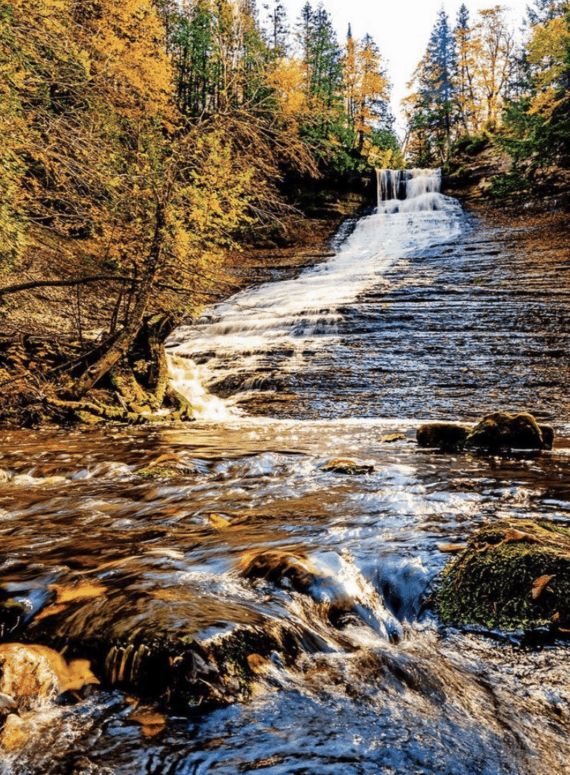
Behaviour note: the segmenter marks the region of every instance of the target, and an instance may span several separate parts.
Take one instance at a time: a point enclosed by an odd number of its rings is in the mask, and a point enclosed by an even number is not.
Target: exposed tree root
[[[195,419],[191,404],[169,384],[168,366],[164,342],[178,321],[171,315],[154,315],[144,320],[128,352],[109,366],[106,372],[100,371],[101,375],[97,385],[92,387],[83,395],[77,395],[76,385],[95,360],[99,364],[105,348],[88,341],[82,349],[77,342],[52,343],[39,338],[33,341],[28,337],[8,338],[0,341],[0,421],[25,426],[36,426],[46,422],[65,424],[78,423],[92,425],[108,422],[134,424],[189,421]]]

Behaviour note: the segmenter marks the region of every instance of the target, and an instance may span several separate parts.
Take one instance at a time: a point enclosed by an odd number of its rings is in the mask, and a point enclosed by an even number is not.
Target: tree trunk
[[[115,339],[96,362],[89,366],[77,381],[73,391],[75,397],[82,397],[89,391],[127,354],[138,334],[153,293],[155,280],[159,267],[165,232],[165,215],[162,203],[157,203],[156,208],[154,233],[145,272],[136,292],[136,302],[125,326]]]

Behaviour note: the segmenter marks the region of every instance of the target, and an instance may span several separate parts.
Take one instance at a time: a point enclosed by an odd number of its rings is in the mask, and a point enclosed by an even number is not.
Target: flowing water
[[[125,649],[116,667],[117,644],[136,637],[158,649],[173,641],[247,653],[254,677],[250,697],[218,709],[170,709],[167,727],[150,730],[136,721],[125,691],[106,687],[69,706],[39,705],[25,750],[2,759],[6,773],[366,773],[541,774],[569,772],[570,692],[566,645],[557,642],[531,647],[515,638],[442,628],[429,608],[429,592],[448,558],[437,549],[440,542],[462,542],[475,527],[498,517],[570,520],[569,295],[560,281],[565,263],[549,252],[539,262],[521,250],[516,230],[500,232],[465,215],[456,201],[441,194],[438,172],[417,170],[405,174],[379,172],[379,204],[374,213],[342,228],[332,258],[292,279],[252,288],[207,311],[198,324],[177,331],[170,348],[172,380],[200,413],[197,424],[175,428],[5,432],[1,434],[0,516],[2,597],[23,605],[26,615],[14,630],[56,645],[58,636],[94,654],[100,642],[110,649],[106,664],[116,673],[130,670]],[[556,423],[558,438],[553,452],[500,458],[442,454],[415,447],[415,428],[423,418],[470,419],[496,408],[529,410]],[[301,588],[289,579],[253,580],[243,573],[244,559],[260,548],[286,554],[310,569],[311,583]],[[374,469],[362,476],[344,476],[322,469],[327,459],[353,457]],[[161,458],[179,470],[163,480],[147,475],[149,463]],[[92,592],[59,606],[53,591],[77,586]],[[155,684],[168,681],[157,662]]]

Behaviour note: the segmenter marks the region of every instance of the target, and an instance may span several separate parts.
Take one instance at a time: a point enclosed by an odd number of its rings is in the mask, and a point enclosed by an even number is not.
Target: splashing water
[[[266,284],[242,292],[208,311],[208,316],[194,325],[179,329],[171,341],[170,359],[171,371],[177,388],[195,408],[199,420],[217,420],[235,415],[237,402],[251,398],[264,384],[259,375],[267,371],[291,372],[308,368],[304,352],[322,351],[338,342],[338,325],[342,317],[341,308],[355,302],[360,296],[380,282],[384,272],[396,261],[415,251],[452,240],[461,233],[461,209],[457,201],[441,194],[441,174],[439,170],[416,170],[402,171],[378,170],[379,198],[377,212],[361,220],[333,257],[324,263],[306,270],[296,279]],[[233,379],[239,383],[239,389],[223,407],[219,398],[211,395],[207,388],[216,383]],[[249,381],[242,378],[245,373],[254,375]]]
[[[566,646],[559,642],[536,650],[442,626],[424,602],[448,559],[439,546],[463,543],[475,528],[500,518],[570,520],[570,404],[567,398],[570,295],[559,288],[567,251],[530,263],[523,251],[510,251],[513,231],[468,223],[456,202],[442,195],[437,171],[382,172],[389,196],[344,239],[331,259],[291,280],[250,289],[209,310],[199,324],[178,331],[171,342],[170,367],[174,387],[189,397],[203,422],[151,427],[0,432],[0,519],[2,594],[11,601],[5,628],[24,618],[23,639],[70,649],[90,660],[92,673],[112,680],[76,704],[40,708],[24,719],[25,748],[0,757],[0,771],[23,775],[66,772],[273,773],[313,772],[346,775],[411,772],[421,775],[539,775],[566,771],[570,754],[570,697]],[[542,416],[559,419],[554,452],[530,458],[451,455],[416,448],[415,435],[418,418],[474,419],[485,406],[529,406],[534,402]],[[195,644],[227,669],[234,705],[189,716],[169,702],[197,671],[199,685],[215,689],[210,672],[204,675]],[[338,458],[356,459],[368,473],[348,477],[329,467]],[[264,558],[278,557],[273,576],[252,576],[243,570]],[[159,693],[167,707],[132,707],[134,697],[156,698]],[[245,671],[251,694],[233,696]],[[261,404],[241,400],[276,387]],[[294,396],[287,406],[283,384]]]

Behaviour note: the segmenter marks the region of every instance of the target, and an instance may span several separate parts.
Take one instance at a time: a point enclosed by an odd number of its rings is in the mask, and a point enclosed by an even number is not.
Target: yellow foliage
[[[286,122],[297,122],[305,116],[307,109],[307,98],[304,88],[306,74],[302,62],[294,58],[279,58],[268,73],[268,83],[275,92],[279,105],[279,111]]]
[[[549,119],[558,106],[568,99],[568,95],[561,93],[560,82],[567,68],[566,58],[568,49],[570,45],[570,29],[567,19],[563,17],[557,17],[542,25],[538,25],[534,28],[532,37],[528,44],[528,61],[536,69],[535,82],[537,93],[533,99],[530,110],[530,114],[539,114]]]

